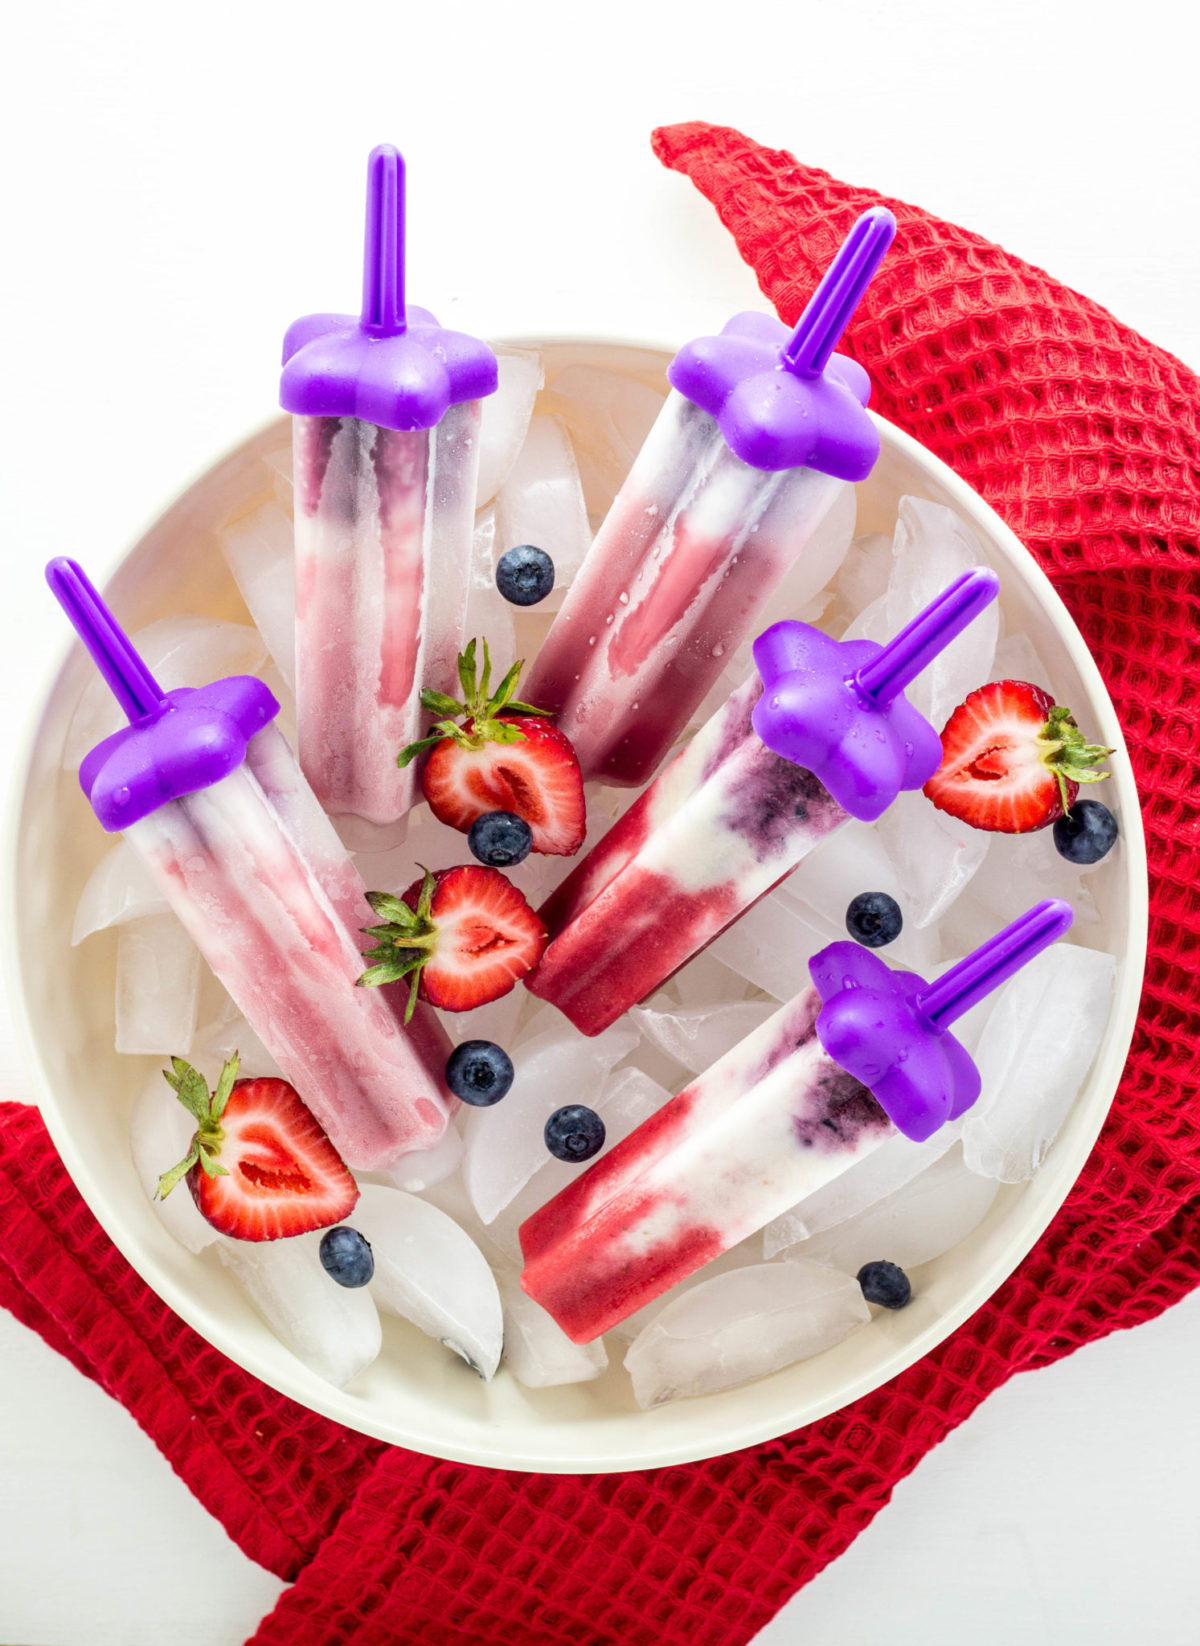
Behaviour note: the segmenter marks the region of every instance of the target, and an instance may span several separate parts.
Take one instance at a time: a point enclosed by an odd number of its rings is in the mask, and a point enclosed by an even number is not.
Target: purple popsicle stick
[[[47,582],[131,723],[162,708],[167,698],[95,587],[78,563],[66,557],[57,557],[46,566]]]
[[[925,1015],[936,1029],[944,1029],[1018,971],[1071,927],[1073,917],[1070,905],[1063,900],[1049,899],[1040,902],[985,943],[915,998]]]
[[[811,380],[823,373],[852,315],[870,283],[896,232],[896,221],[889,210],[877,206],[859,217],[803,312],[781,354],[781,363],[797,376]]]
[[[853,677],[860,689],[881,704],[891,701],[945,649],[950,642],[996,597],[1000,580],[991,569],[976,567],[964,573],[950,585],[872,658],[858,669]]]
[[[369,155],[363,277],[362,327],[373,336],[384,337],[399,335],[406,330],[405,293],[405,168],[403,158],[395,147],[387,144],[376,147]]]
[[[232,676],[203,685],[163,692],[84,570],[71,559],[57,558],[46,566],[46,580],[131,723],[93,748],[80,764],[80,783],[102,825],[110,832],[125,828],[171,801],[218,783],[244,761],[249,740],[279,712],[279,704],[263,682],[252,676]]]

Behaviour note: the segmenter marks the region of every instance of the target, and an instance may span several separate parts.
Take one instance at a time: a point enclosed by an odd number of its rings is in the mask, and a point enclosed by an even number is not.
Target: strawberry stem
[[[472,639],[458,659],[457,670],[463,693],[461,702],[428,688],[421,692],[421,703],[426,710],[441,717],[426,736],[406,746],[396,759],[402,769],[420,754],[448,738],[469,750],[477,751],[490,742],[509,743],[525,740],[525,733],[500,718],[507,713],[547,716],[550,712],[516,699],[514,695],[524,664],[523,660],[513,663],[495,690],[491,690],[492,663],[486,638],[482,640],[483,663],[482,677],[477,674],[476,640]],[[458,718],[466,719],[470,728],[456,724]]]
[[[431,914],[432,899],[436,885],[436,875],[420,864],[424,873],[416,908],[387,892],[366,892],[367,899],[373,911],[384,919],[382,924],[361,929],[363,933],[376,939],[375,945],[364,952],[364,958],[374,961],[356,980],[358,986],[382,986],[410,978],[410,987],[404,1022],[410,1022],[418,997],[422,969],[433,958],[437,944],[437,928]]]
[[[219,1164],[218,1157],[226,1135],[220,1123],[237,1077],[240,1060],[236,1050],[223,1066],[215,1091],[210,1096],[206,1082],[196,1069],[179,1057],[172,1057],[172,1070],[162,1072],[179,1099],[198,1122],[188,1153],[183,1160],[160,1177],[156,1197],[164,1200],[194,1166],[198,1165],[210,1177],[228,1175],[227,1168]]]
[[[1070,815],[1068,783],[1082,785],[1102,781],[1111,774],[1098,769],[1098,763],[1114,752],[1112,748],[1087,743],[1070,710],[1060,705],[1054,705],[1037,740],[1041,761],[1050,769],[1057,781],[1064,813]]]

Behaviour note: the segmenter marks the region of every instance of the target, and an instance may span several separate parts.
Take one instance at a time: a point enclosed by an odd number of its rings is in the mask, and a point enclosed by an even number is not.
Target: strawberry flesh
[[[1104,774],[1095,770],[1095,762],[1113,751],[1086,744],[1070,716],[1042,688],[1027,682],[1007,680],[988,684],[971,693],[951,716],[942,734],[943,761],[923,790],[936,807],[980,830],[1018,834],[1047,827],[1071,808],[1081,782],[1098,781]]]
[[[431,910],[437,934],[434,952],[421,971],[421,995],[429,1003],[450,1011],[468,1010],[506,995],[537,963],[546,944],[546,930],[524,897],[498,870],[464,865],[437,874]],[[422,885],[417,881],[404,895],[404,901],[415,909]]]
[[[224,1174],[211,1177],[197,1162],[187,1173],[187,1184],[202,1215],[223,1234],[246,1241],[270,1241],[337,1224],[349,1214],[360,1195],[356,1183],[328,1138],[291,1085],[278,1077],[236,1080],[220,1120],[223,1137],[216,1153]]]
[[[422,776],[423,791],[436,817],[464,833],[479,816],[500,810],[512,812],[530,824],[535,852],[551,855],[574,855],[582,845],[585,832],[585,805],[581,770],[569,740],[554,725],[531,716],[504,715],[497,722],[515,727],[522,735],[522,741],[504,743],[486,742],[477,749],[447,737],[432,750]],[[473,723],[468,721],[462,730],[468,736],[473,735]]]

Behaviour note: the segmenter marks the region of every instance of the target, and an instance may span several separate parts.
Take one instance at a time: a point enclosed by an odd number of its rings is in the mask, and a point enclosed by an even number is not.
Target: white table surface
[[[183,482],[273,409],[280,330],[296,314],[355,303],[363,159],[374,142],[396,140],[410,159],[410,293],[484,335],[581,329],[678,339],[762,300],[709,208],[649,153],[652,126],[693,117],[734,125],[829,171],[912,200],[987,234],[1074,285],[1193,365],[1200,363],[1200,214],[1192,209],[1198,124],[1193,61],[1174,6],[929,0],[680,6],[613,0],[602,6],[366,3],[325,15],[309,0],[283,6],[214,0],[200,10],[129,0],[107,6],[46,0],[6,22],[4,323],[5,599],[0,604],[1,757],[9,786],[31,683],[66,644],[40,575],[51,554],[76,553],[101,577]],[[1007,1386],[926,1461],[853,1548],[786,1608],[759,1638],[770,1646],[918,1645],[1173,1646],[1196,1638],[1193,1482],[1200,1470],[1194,1367],[1200,1351],[1200,1297],[1160,1320]],[[195,1503],[126,1413],[0,1311],[0,1646],[237,1645],[281,1592]],[[0,1097],[24,1095],[15,1050],[0,1024]]]

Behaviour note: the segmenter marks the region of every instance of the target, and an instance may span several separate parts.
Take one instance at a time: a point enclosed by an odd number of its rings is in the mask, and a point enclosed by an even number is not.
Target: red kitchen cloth
[[[1195,1103],[1200,1021],[1197,981],[1200,820],[1194,732],[1200,698],[1200,384],[1192,373],[1091,303],[981,238],[892,200],[899,235],[844,345],[871,371],[877,408],[948,462],[1007,519],[1057,585],[1096,655],[1125,727],[1144,803],[1151,864],[1152,920],[1146,988],[1133,1048],[1113,1110],[1079,1182],[1037,1247],[998,1293],[938,1349],[880,1390],[794,1435],[703,1464],[607,1477],[520,1476],[449,1464],[366,1440],[308,1412],[250,1378],[197,1338],[132,1274],[80,1203],[33,1110],[0,1108],[0,1300],[128,1407],[198,1496],[251,1556],[294,1582],[253,1639],[282,1646],[740,1646],[858,1534],[923,1455],[1013,1373],[1048,1363],[1098,1336],[1157,1315],[1200,1281],[1200,1116]],[[880,199],[724,129],[694,123],[657,132],[655,152],[707,193],[784,319],[791,321],[856,214]]]

